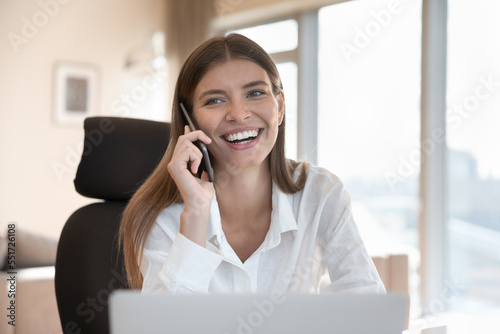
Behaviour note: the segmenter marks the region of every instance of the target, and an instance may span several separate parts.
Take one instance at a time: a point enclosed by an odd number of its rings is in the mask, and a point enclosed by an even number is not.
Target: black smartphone
[[[214,178],[212,169],[209,157],[209,153],[207,147],[202,141],[198,140],[193,143],[199,148],[203,155],[202,161],[200,167],[198,171],[198,177],[202,177],[201,176],[202,171],[205,171],[208,175],[209,181],[214,183]],[[181,101],[180,107],[184,115],[185,120],[191,131],[195,131],[197,130],[182,102]]]

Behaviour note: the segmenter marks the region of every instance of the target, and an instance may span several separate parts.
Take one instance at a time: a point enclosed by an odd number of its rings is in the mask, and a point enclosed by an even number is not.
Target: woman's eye
[[[253,91],[248,94],[248,97],[255,97],[265,94],[263,91],[260,91],[256,90],[258,91]]]
[[[221,103],[223,102],[222,100],[218,98],[213,98],[215,99],[211,99],[207,101],[206,101],[205,105],[209,105]]]

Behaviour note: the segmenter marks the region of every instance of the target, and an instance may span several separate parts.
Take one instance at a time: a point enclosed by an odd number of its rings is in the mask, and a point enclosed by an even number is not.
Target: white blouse
[[[294,194],[285,194],[273,183],[271,224],[265,239],[258,249],[243,263],[238,257],[225,237],[216,198],[212,201],[206,248],[199,246],[179,233],[180,217],[184,204],[171,205],[162,212],[153,226],[146,243],[140,268],[144,278],[142,291],[166,291],[172,293],[251,292],[299,292],[318,293],[324,291],[366,293],[385,293],[384,287],[374,265],[363,244],[351,212],[350,198],[342,183],[335,175],[320,167],[308,166],[305,188]]]

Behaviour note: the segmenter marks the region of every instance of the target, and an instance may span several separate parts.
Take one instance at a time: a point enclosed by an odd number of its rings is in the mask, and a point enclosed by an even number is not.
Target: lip
[[[250,127],[244,127],[246,128],[241,128],[234,130],[232,130],[221,136],[221,139],[231,148],[235,150],[245,150],[254,147],[260,140],[263,130],[262,128]],[[247,143],[243,144],[237,144],[229,142],[225,140],[225,137],[231,134],[245,131],[249,131],[250,130],[258,130],[258,136],[253,140]]]

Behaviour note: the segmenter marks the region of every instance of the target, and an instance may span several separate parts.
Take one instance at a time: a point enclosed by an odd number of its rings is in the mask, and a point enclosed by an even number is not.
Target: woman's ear
[[[281,125],[285,114],[285,97],[284,92],[285,91],[281,90],[277,97],[278,102],[279,124],[280,125]]]

